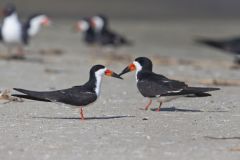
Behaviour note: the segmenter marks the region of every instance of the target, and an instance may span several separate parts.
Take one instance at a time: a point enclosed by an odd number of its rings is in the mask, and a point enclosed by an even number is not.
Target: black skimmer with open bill
[[[160,111],[161,106],[163,102],[167,102],[179,97],[185,96],[186,97],[201,97],[210,96],[212,95],[206,92],[208,92],[212,91],[219,90],[219,88],[196,87],[191,87],[189,86],[185,83],[180,81],[168,79],[168,78],[160,74],[157,74],[152,71],[152,61],[149,59],[145,57],[139,57],[134,60],[132,64],[131,64],[127,67],[119,74],[120,76],[128,72],[136,70],[136,77],[137,87],[141,94],[145,97],[149,98],[150,102],[148,104],[145,108],[146,111],[152,103],[152,99],[157,99],[160,104],[157,110],[158,111]]]
[[[96,35],[96,39],[99,45],[106,46],[110,46],[117,47],[125,45],[132,45],[132,43],[123,36],[111,30],[110,31],[108,19],[106,16],[102,15],[96,15],[98,16],[94,16],[91,18],[91,22],[94,29]]]
[[[22,56],[24,52],[23,49],[23,45],[27,45],[29,43],[29,39],[34,36],[38,33],[42,25],[45,26],[49,25],[50,21],[48,17],[44,14],[35,14],[29,17],[28,19],[25,23],[21,23],[19,19],[18,14],[14,5],[10,4],[9,4],[7,5],[6,5],[3,11],[4,18],[0,28],[0,41],[1,41],[6,45],[8,49],[8,53],[11,53],[11,50],[14,46],[18,48],[18,56]]]
[[[15,94],[11,96],[13,96],[28,99],[40,101],[51,102],[57,102],[67,104],[75,108],[80,106],[80,116],[82,120],[84,119],[83,110],[82,108],[92,103],[97,100],[98,96],[100,95],[100,91],[102,76],[104,75],[111,76],[117,78],[122,79],[119,75],[108,69],[105,66],[101,65],[95,65],[90,69],[90,73],[89,80],[83,85],[79,86],[75,86],[67,89],[52,91],[33,91],[17,88],[13,89],[17,91],[22,93],[24,94]]]

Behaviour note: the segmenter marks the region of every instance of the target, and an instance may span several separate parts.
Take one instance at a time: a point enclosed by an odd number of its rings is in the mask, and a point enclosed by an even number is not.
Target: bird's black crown
[[[14,4],[7,4],[4,8],[3,12],[4,16],[8,16],[12,14],[16,11],[16,8]]]
[[[152,65],[153,67],[152,62],[149,58],[145,57],[139,57],[134,60],[139,63],[142,67],[142,70],[152,71]]]
[[[99,70],[105,68],[105,66],[101,65],[95,65],[90,69],[90,73],[94,73]]]

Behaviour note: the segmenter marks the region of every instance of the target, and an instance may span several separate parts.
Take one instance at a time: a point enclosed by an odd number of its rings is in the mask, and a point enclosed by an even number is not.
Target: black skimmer
[[[132,43],[124,37],[121,35],[110,30],[109,25],[109,23],[107,17],[103,15],[96,15],[98,16],[94,16],[91,18],[91,22],[95,32],[96,36],[97,42],[99,45],[103,45],[103,46],[107,45],[116,47],[124,45],[131,45]]]
[[[155,98],[159,101],[160,104],[157,110],[158,111],[160,111],[161,106],[163,102],[167,102],[181,96],[190,97],[201,97],[210,96],[212,95],[206,92],[208,92],[212,91],[219,90],[219,88],[215,88],[195,87],[191,87],[189,86],[185,83],[180,81],[168,79],[168,78],[162,75],[154,73],[152,70],[152,61],[149,59],[145,57],[139,57],[134,60],[132,64],[131,64],[127,67],[119,74],[120,76],[128,72],[136,70],[136,75],[137,87],[141,94],[145,97],[149,98],[151,100],[145,108],[146,111],[152,103],[152,99]]]
[[[22,45],[27,45],[29,41],[29,37],[30,38],[36,35],[40,29],[40,28],[43,24],[44,26],[49,25],[50,21],[48,17],[46,15],[42,14],[35,14],[29,17],[27,21],[25,21],[27,22],[22,24],[19,19],[15,6],[11,4],[7,4],[3,12],[4,17],[3,22],[0,29],[0,39],[8,48],[8,52],[11,53],[12,46],[13,47],[18,47],[19,55],[22,56],[23,54],[23,50]]]
[[[82,18],[82,19],[78,21],[76,27],[77,31],[82,32],[84,34],[84,38],[83,39],[86,44],[94,44],[96,41],[96,35],[94,30],[90,22],[90,18]]]
[[[235,37],[237,38],[233,38],[218,40],[205,38],[199,39],[196,40],[197,43],[203,44],[207,46],[222,50],[223,51],[227,51],[225,52],[231,53],[235,56],[235,60],[233,61],[237,64],[240,64],[240,37]]]
[[[74,107],[74,108],[79,107],[80,107],[80,116],[82,120],[84,119],[83,110],[82,108],[92,103],[97,100],[97,99],[100,94],[101,80],[103,75],[110,76],[117,78],[122,79],[119,75],[108,69],[105,66],[101,65],[96,65],[91,68],[90,73],[89,80],[83,85],[79,86],[75,86],[71,88],[67,89],[52,91],[42,91],[44,92],[26,90],[24,89],[15,88],[13,89],[20,92],[24,94],[16,94],[11,96],[13,96],[28,99],[40,101],[51,102],[57,102],[67,104]]]

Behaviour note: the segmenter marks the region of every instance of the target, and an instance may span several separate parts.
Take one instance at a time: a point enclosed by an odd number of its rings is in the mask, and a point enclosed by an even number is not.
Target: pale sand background
[[[239,137],[240,104],[239,97],[240,87],[221,87],[221,91],[214,92],[212,97],[193,99],[180,99],[163,105],[163,111],[159,113],[140,110],[148,102],[138,92],[135,84],[134,73],[124,76],[124,81],[107,77],[103,79],[101,96],[96,103],[85,109],[85,116],[94,118],[83,122],[79,122],[79,112],[56,104],[28,101],[21,103],[0,104],[0,159],[82,159],[167,159],[216,159],[220,160],[231,159],[239,159],[240,153],[231,149],[240,147],[239,139],[217,140],[205,138],[205,136],[222,137]],[[52,88],[64,88],[84,83],[88,78],[89,67],[97,63],[108,64],[109,68],[119,73],[130,61],[106,61],[107,57],[100,53],[96,55],[92,54],[93,50],[86,47],[80,40],[80,35],[71,32],[72,21],[56,21],[52,27],[44,29],[41,34],[33,40],[28,50],[32,51],[28,57],[29,61],[0,61],[1,88],[18,87],[37,90],[48,90]],[[192,38],[196,35],[207,35],[211,37],[217,37],[233,35],[238,33],[240,23],[233,21],[228,23],[220,22],[197,21],[149,23],[142,21],[113,21],[114,28],[123,33],[127,33],[129,38],[135,40],[135,47],[121,49],[119,55],[128,54],[134,58],[140,55],[152,57],[156,55],[167,55],[182,58],[214,61],[212,67],[194,67],[187,65],[176,66],[154,65],[155,71],[171,77],[202,79],[207,78],[240,79],[239,71],[216,65],[216,60],[231,63],[232,57],[214,50],[192,44]],[[37,50],[55,48],[64,51],[64,55],[56,56],[42,55],[37,54]],[[158,104],[154,103],[151,107],[155,108]],[[4,53],[4,49],[1,45],[1,52]],[[49,73],[45,69],[54,71]],[[148,120],[141,120],[147,116]],[[173,107],[177,108],[176,113]]]
[[[221,91],[214,92],[212,97],[193,99],[179,99],[163,105],[162,113],[140,110],[148,102],[138,93],[133,73],[124,76],[124,81],[107,77],[103,79],[101,95],[97,102],[85,109],[85,116],[91,118],[83,122],[79,122],[79,112],[57,104],[27,101],[19,103],[0,104],[0,159],[56,159],[60,160],[73,159],[159,159],[194,160],[210,159],[223,160],[227,159],[238,160],[240,156],[240,139],[209,139],[204,136],[220,138],[240,137],[239,123],[240,119],[240,102],[239,97],[240,87],[233,86],[231,87],[221,86]],[[126,35],[136,43],[132,48],[124,48],[118,51],[118,55],[134,58],[141,55],[150,57],[163,56],[168,56],[181,59],[197,60],[213,64],[199,67],[188,65],[160,65],[155,58],[154,71],[161,73],[169,77],[174,77],[189,80],[210,78],[240,80],[239,70],[233,70],[221,64],[231,64],[233,57],[222,52],[194,44],[192,40],[196,36],[223,37],[238,36],[240,23],[236,20],[218,20],[209,19],[195,20],[197,19],[150,21],[125,19],[115,20],[111,23],[114,29]],[[106,64],[112,70],[120,72],[131,60],[110,60],[108,55],[101,53],[94,53],[94,49],[87,48],[81,41],[81,36],[71,31],[74,20],[56,20],[51,27],[43,29],[41,33],[33,40],[28,48],[28,61],[12,61],[0,60],[0,89],[16,87],[38,90],[60,89],[84,83],[88,78],[89,68],[96,63]],[[63,51],[63,55],[41,55],[37,53],[42,49],[58,49]],[[5,54],[5,48],[0,44],[0,52]],[[197,86],[202,85],[193,82],[189,84]],[[158,103],[153,103],[152,108],[156,107]],[[142,120],[147,116],[148,120]]]

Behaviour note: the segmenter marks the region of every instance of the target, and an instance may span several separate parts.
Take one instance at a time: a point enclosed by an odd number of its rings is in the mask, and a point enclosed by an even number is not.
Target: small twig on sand
[[[4,103],[14,102],[12,101],[17,102],[23,102],[23,99],[16,97],[11,96],[11,94],[10,89],[6,89],[2,91],[1,90],[0,96],[0,100],[6,100],[8,101]]]

